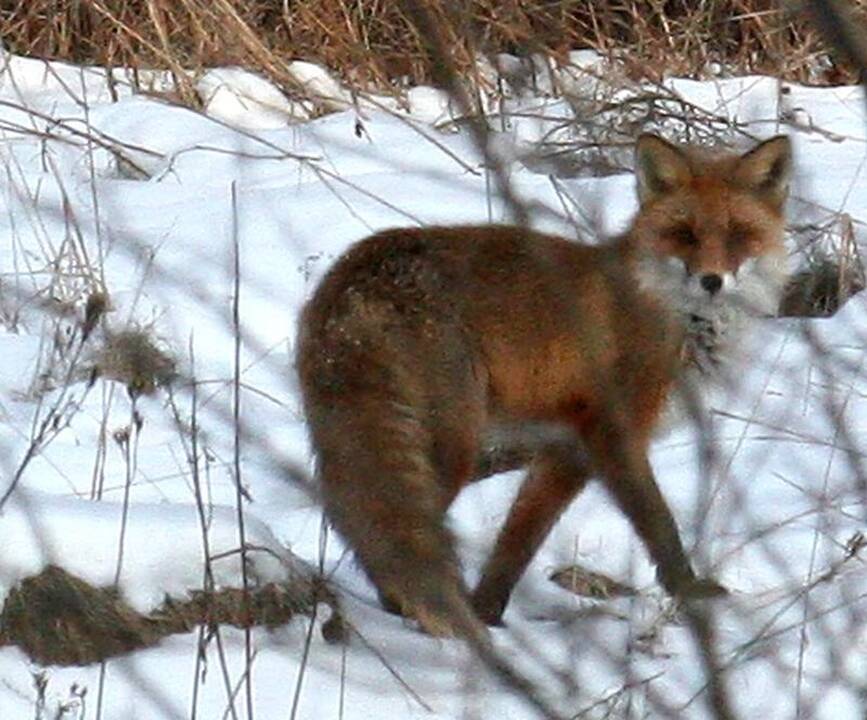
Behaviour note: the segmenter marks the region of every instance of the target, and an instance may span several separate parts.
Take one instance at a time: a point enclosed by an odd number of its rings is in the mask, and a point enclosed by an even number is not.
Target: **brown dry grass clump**
[[[631,597],[638,594],[635,588],[617,581],[604,574],[593,571],[576,564],[558,569],[550,575],[549,579],[568,591],[580,596],[603,600],[616,597]]]
[[[9,593],[0,618],[0,644],[16,644],[32,659],[45,664],[86,664],[152,644],[160,637],[157,628],[126,605],[113,590],[95,588],[57,567],[50,566],[37,577],[27,579]]]
[[[342,639],[342,622],[333,595],[325,588],[306,578],[299,578],[287,585],[270,584],[249,590],[227,589],[208,592],[194,591],[184,600],[167,599],[163,606],[149,615],[141,615],[125,603],[114,588],[97,588],[55,566],[49,566],[39,575],[26,579],[8,595],[0,617],[0,645],[16,645],[35,661],[44,664],[75,665],[88,664],[152,645],[169,634],[188,632],[200,624],[210,628],[225,624],[241,627],[259,626],[274,627],[285,623],[298,613],[311,615],[318,601],[330,604],[332,617],[323,625],[323,633],[330,639]]]
[[[854,295],[864,290],[867,285],[867,276],[858,250],[852,218],[847,214],[842,214],[824,225],[795,228],[797,238],[807,236],[802,248],[801,268],[792,276],[784,292],[779,313],[781,317],[831,317]]]
[[[114,332],[107,332],[98,353],[96,370],[99,375],[122,383],[126,386],[131,396],[154,394],[157,387],[167,386],[175,376],[176,368],[174,359],[156,345],[149,331],[145,329],[132,328]]]
[[[430,81],[430,68],[425,42],[405,15],[405,3],[376,0],[297,0],[287,3],[270,0],[95,0],[62,4],[52,0],[20,0],[0,3],[0,32],[8,48],[19,54],[136,69],[157,67],[173,71],[180,91],[191,89],[185,71],[236,64],[260,71],[290,93],[298,90],[284,63],[297,59],[316,61],[336,71],[355,86],[384,88],[399,80]],[[571,49],[590,48],[618,55],[637,76],[664,71],[685,75],[701,75],[713,61],[739,72],[763,72],[803,81],[835,83],[854,81],[855,73],[826,52],[804,19],[774,0],[715,0],[699,3],[677,0],[475,0],[464,3],[424,0],[447,41],[456,67],[465,73],[473,67],[475,54],[543,52],[556,57]],[[852,0],[858,23],[867,19],[867,0]]]

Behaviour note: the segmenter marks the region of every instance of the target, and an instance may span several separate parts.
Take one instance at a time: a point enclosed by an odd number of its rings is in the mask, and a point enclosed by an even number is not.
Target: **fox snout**
[[[675,259],[671,261],[674,272],[669,282],[676,297],[680,298],[682,309],[689,313],[697,313],[704,315],[726,305],[738,302],[738,298],[742,293],[738,276],[731,272],[711,270],[695,272],[689,269],[683,261]]]
[[[771,257],[749,258],[736,271],[704,270],[692,271],[681,262],[674,261],[680,265],[679,272],[682,298],[689,311],[704,309],[708,311],[726,306],[753,314],[765,314],[774,312],[774,308],[766,307],[765,301],[758,305],[757,290],[771,291],[777,283],[778,265]]]
[[[712,270],[693,272],[684,266],[684,275],[683,280],[686,285],[687,294],[695,300],[709,302],[718,301],[724,296],[737,291],[737,274],[731,272]]]
[[[647,258],[639,278],[643,285],[656,292],[665,294],[669,299],[682,298],[686,301],[703,302],[718,300],[723,296],[734,290],[737,284],[736,273],[714,270],[692,270],[683,259],[676,257],[652,257]]]
[[[703,317],[714,317],[722,313],[739,312],[754,316],[775,315],[786,273],[784,256],[773,253],[747,259],[734,271],[713,268],[691,269],[683,259],[675,257],[648,256],[639,264],[638,274],[640,285],[662,299],[674,310],[688,315],[693,314]]]
[[[701,275],[699,281],[702,288],[711,296],[716,295],[723,286],[723,279],[718,273],[706,273]]]

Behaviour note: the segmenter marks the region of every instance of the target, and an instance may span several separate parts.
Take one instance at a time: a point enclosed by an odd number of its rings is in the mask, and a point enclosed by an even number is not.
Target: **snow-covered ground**
[[[378,608],[373,591],[332,535],[323,545],[322,516],[305,491],[288,481],[290,467],[309,472],[310,458],[292,363],[298,311],[334,258],[374,230],[397,225],[509,220],[482,154],[464,128],[448,124],[448,99],[429,87],[412,90],[405,108],[392,98],[352,103],[307,66],[297,68],[345,110],[311,120],[264,82],[232,69],[213,73],[201,83],[206,115],[125,91],[113,102],[102,73],[7,56],[0,74],[0,494],[18,482],[0,514],[0,601],[19,580],[55,563],[98,585],[119,581],[128,602],[143,612],[201,582],[204,551],[188,454],[193,399],[187,390],[138,398],[134,412],[124,387],[110,380],[63,382],[64,367],[77,348],[62,350],[91,290],[104,287],[111,299],[109,327],[147,327],[177,359],[182,376],[196,376],[199,453],[212,556],[236,547],[232,406],[235,336],[231,323],[237,251],[240,281],[242,471],[249,543],[279,553],[284,546],[332,576],[355,632],[348,645],[328,645],[303,616],[274,631],[254,630],[250,689],[256,719],[532,717],[522,701],[479,673],[459,643],[427,638]],[[735,395],[711,398],[712,439],[703,443],[684,427],[654,445],[653,466],[698,564],[733,590],[716,612],[719,648],[735,710],[743,718],[863,718],[867,708],[867,573],[851,539],[865,530],[865,472],[867,297],[856,296],[833,319],[764,321]],[[593,486],[570,507],[522,581],[495,640],[568,715],[599,716],[706,718],[703,673],[693,638],[653,582],[653,569],[627,523],[600,488]],[[32,718],[38,709],[35,673],[48,679],[44,717],[139,719],[247,717],[243,632],[222,629],[223,662],[214,641],[208,646],[204,674],[196,679],[197,633],[170,637],[154,648],[89,667],[38,669],[17,648],[0,648],[0,719]],[[793,223],[852,221],[856,239],[867,244],[867,137],[863,93],[857,88],[782,88],[772,78],[748,77],[703,82],[671,80],[667,90],[717,119],[736,119],[751,136],[793,135],[799,175],[791,206]],[[575,236],[575,218],[590,217],[604,233],[622,228],[636,208],[631,174],[552,178],[551,166],[527,161],[540,141],[582,139],[569,123],[573,107],[590,107],[541,93],[537,91],[490,105],[515,114],[497,121],[496,153],[538,228]],[[450,514],[471,583],[521,480],[516,473],[487,480],[464,492]],[[639,598],[599,601],[576,598],[546,580],[552,569],[574,561],[643,587]],[[252,553],[254,579],[268,582],[286,571],[272,553]],[[236,554],[215,567],[220,585],[240,582]],[[573,73],[560,79],[574,92],[590,92],[596,84]],[[125,491],[130,500],[122,561],[118,564]],[[48,416],[44,442],[33,444]]]

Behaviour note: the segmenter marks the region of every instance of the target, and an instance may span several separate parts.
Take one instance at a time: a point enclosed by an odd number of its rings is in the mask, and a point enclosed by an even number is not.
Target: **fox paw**
[[[502,593],[498,591],[491,592],[482,587],[477,589],[471,598],[471,603],[476,616],[484,623],[488,626],[492,626],[499,627],[504,625],[502,618],[509,596],[502,597]]]
[[[693,578],[680,584],[676,592],[677,597],[684,599],[704,599],[724,596],[730,593],[724,586],[712,579],[708,578]]]

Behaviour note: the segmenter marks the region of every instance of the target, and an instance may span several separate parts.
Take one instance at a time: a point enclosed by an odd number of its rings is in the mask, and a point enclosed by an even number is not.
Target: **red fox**
[[[666,591],[678,597],[703,597],[725,592],[714,580],[697,578],[685,554],[674,520],[657,486],[647,456],[649,442],[674,385],[687,365],[713,363],[717,345],[735,313],[773,313],[784,278],[783,211],[792,167],[789,139],[778,135],[743,154],[710,155],[643,134],[635,145],[639,212],[625,235],[595,247],[516,226],[431,227],[386,230],[359,242],[334,264],[303,311],[299,333],[297,363],[325,513],[353,550],[386,607],[416,620],[428,634],[477,636],[482,623],[499,624],[513,588],[559,516],[592,475],[600,477],[643,541]],[[559,441],[540,446],[475,590],[466,589],[444,515],[454,498],[475,476],[480,449],[493,431],[524,426],[566,429]]]

